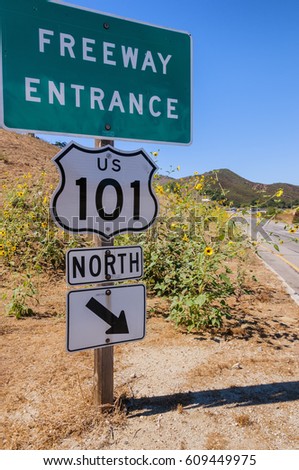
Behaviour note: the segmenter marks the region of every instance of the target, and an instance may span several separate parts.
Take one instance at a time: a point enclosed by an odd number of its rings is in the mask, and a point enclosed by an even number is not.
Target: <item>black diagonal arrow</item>
[[[129,333],[127,322],[124,310],[121,311],[119,317],[115,315],[108,309],[93,297],[87,302],[86,307],[89,309],[105,322],[109,324],[111,328],[110,328],[104,333],[109,334],[122,334]]]

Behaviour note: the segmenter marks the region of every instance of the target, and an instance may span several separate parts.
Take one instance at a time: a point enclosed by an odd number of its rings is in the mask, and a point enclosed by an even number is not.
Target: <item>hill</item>
[[[288,207],[299,204],[299,186],[285,183],[280,183],[266,184],[250,181],[242,177],[228,169],[219,169],[204,173],[204,174],[211,187],[211,193],[215,194],[217,198],[221,198],[223,192],[222,189],[226,192],[226,199],[234,205],[239,207],[245,205],[255,204],[268,199],[276,193],[279,189],[283,189],[283,195],[281,198],[281,206]],[[184,178],[191,182],[196,177],[193,176]],[[217,176],[217,180],[215,182],[215,172]]]
[[[51,160],[60,149],[56,146],[48,143],[33,136],[15,133],[0,129],[0,183],[7,183],[24,174],[31,172],[33,178],[38,178],[42,171],[46,171],[50,183],[56,184],[58,181],[58,174]],[[242,177],[228,169],[220,169],[208,172],[204,174],[207,180],[210,181],[211,193],[223,199],[222,188],[225,190],[227,200],[236,206],[250,205],[256,201],[264,200],[264,195],[271,198],[280,188],[284,191],[281,201],[283,206],[288,207],[295,205],[299,205],[299,186],[285,183],[280,183],[267,184],[252,182]],[[176,181],[173,177],[160,175],[159,184],[166,184],[170,182]],[[190,176],[182,179],[192,182],[195,176]],[[218,183],[214,181],[216,171]]]
[[[7,184],[14,181],[18,178],[30,172],[33,178],[39,178],[42,171],[45,171],[53,184],[58,179],[58,175],[51,160],[58,151],[58,147],[50,144],[40,139],[31,136],[7,131],[0,128],[0,189],[4,183]]]

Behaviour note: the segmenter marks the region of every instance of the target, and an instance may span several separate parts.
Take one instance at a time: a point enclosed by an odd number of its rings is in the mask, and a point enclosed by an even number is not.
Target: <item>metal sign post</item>
[[[131,152],[115,149],[111,141],[95,140],[98,148],[90,149],[71,142],[56,155],[53,160],[60,171],[60,182],[51,198],[51,214],[56,224],[65,230],[75,233],[93,233],[96,248],[83,250],[71,250],[66,254],[67,280],[72,285],[94,283],[99,284],[97,288],[70,291],[67,296],[67,351],[72,352],[88,349],[94,349],[94,401],[97,406],[113,406],[113,345],[121,343],[143,339],[145,332],[145,323],[146,309],[145,305],[146,289],[143,284],[134,284],[114,286],[112,282],[127,279],[139,279],[143,271],[142,247],[113,247],[114,235],[125,232],[140,232],[148,229],[154,222],[158,213],[158,201],[152,187],[152,182],[157,166],[143,149]]]
[[[114,349],[112,345],[107,347],[94,349],[94,378],[93,382],[94,400],[95,405],[100,406],[107,404],[113,406],[114,400],[114,379],[113,375],[114,363]],[[113,238],[111,242],[98,237],[93,237],[98,240],[97,246],[113,246]],[[107,287],[113,283],[107,283]]]
[[[107,347],[94,349],[94,371],[93,384],[94,402],[96,406],[102,407],[106,404],[113,406],[114,400],[114,377],[113,373],[114,369],[114,349],[112,345]],[[114,239],[108,240],[98,236],[94,235],[95,245],[99,247],[112,246],[114,245]],[[95,139],[95,147],[103,147],[106,145],[114,145],[114,141]],[[107,283],[107,287],[113,283]]]

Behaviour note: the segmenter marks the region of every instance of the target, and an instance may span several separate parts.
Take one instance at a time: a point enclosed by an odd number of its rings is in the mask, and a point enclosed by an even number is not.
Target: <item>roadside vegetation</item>
[[[160,202],[160,213],[156,222],[151,229],[139,235],[124,235],[116,237],[115,244],[121,245],[132,244],[141,244],[144,251],[144,278],[149,294],[166,299],[169,304],[169,318],[178,326],[190,332],[209,327],[221,327],[225,318],[229,318],[231,314],[229,299],[238,296],[246,290],[244,266],[247,252],[253,245],[236,226],[231,211],[227,210],[227,192],[223,189],[216,171],[213,179],[195,173],[191,179],[174,179],[162,184],[162,178],[157,174],[154,183],[155,190]],[[25,174],[12,185],[2,187],[3,205],[0,210],[0,257],[3,265],[15,279],[10,296],[7,296],[7,313],[19,318],[33,314],[38,301],[38,290],[36,278],[43,274],[54,276],[64,276],[66,249],[93,245],[89,236],[71,236],[57,227],[50,218],[49,211],[50,198],[54,188],[48,184],[45,172],[41,172],[38,178],[33,180],[31,173]],[[278,201],[284,191],[279,188],[268,200]],[[264,215],[258,211],[254,211],[258,224]],[[157,159],[158,152],[154,152],[152,156]],[[212,195],[215,188],[217,197]],[[261,205],[257,200],[257,208]],[[179,172],[179,166],[174,172]]]

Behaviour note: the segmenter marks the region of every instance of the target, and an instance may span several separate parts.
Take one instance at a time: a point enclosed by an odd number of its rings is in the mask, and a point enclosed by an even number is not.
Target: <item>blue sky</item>
[[[142,147],[148,152],[160,150],[158,163],[162,174],[179,165],[181,169],[177,176],[188,176],[195,171],[202,172],[220,168],[227,168],[252,181],[267,183],[282,182],[299,185],[299,0],[183,0],[153,0],[149,1],[131,0],[72,0],[68,3],[155,25],[189,32],[193,39],[193,143],[189,146],[115,141],[115,147],[124,150],[133,150]],[[93,139],[64,138],[47,135],[42,137],[52,142],[56,140],[76,140],[84,145],[93,146]]]

